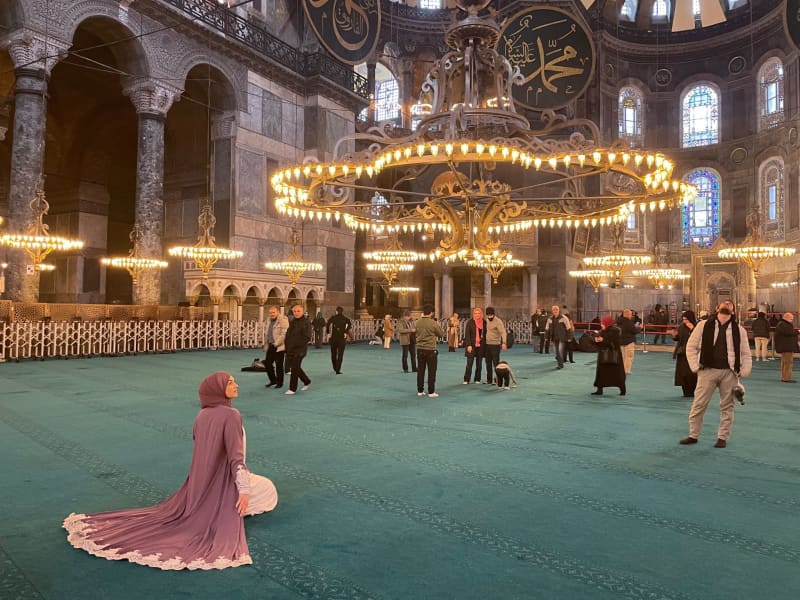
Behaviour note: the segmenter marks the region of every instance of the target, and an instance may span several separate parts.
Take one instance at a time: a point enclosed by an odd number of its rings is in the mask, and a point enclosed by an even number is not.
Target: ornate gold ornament
[[[201,209],[198,221],[200,232],[197,243],[193,246],[178,246],[168,249],[169,254],[187,260],[194,261],[201,270],[204,277],[208,278],[209,272],[218,261],[231,260],[243,257],[243,252],[216,246],[213,231],[216,221],[211,204],[207,203]]]
[[[138,224],[134,224],[133,228],[129,236],[132,245],[128,256],[102,258],[101,264],[115,268],[125,268],[131,276],[133,285],[138,285],[139,276],[146,270],[155,269],[162,269],[168,267],[168,263],[159,259],[142,257],[141,254],[140,246],[143,235]]]
[[[83,248],[83,241],[50,235],[48,225],[44,223],[44,217],[49,213],[49,204],[46,200],[45,192],[40,190],[36,194],[34,198],[29,205],[34,216],[34,220],[29,227],[26,233],[8,233],[0,236],[0,245],[12,248],[25,250],[33,262],[34,268],[38,268],[51,252],[78,250]]]
[[[751,232],[740,245],[730,247],[719,250],[718,257],[725,259],[734,259],[744,263],[751,269],[756,277],[764,262],[770,259],[792,256],[796,253],[796,249],[792,247],[777,246],[766,243],[763,236],[763,224],[759,205],[754,205],[747,214],[747,229]]]
[[[439,246],[431,255],[441,259],[465,249],[484,255],[498,249],[506,236],[537,227],[591,227],[622,222],[633,210],[663,210],[693,201],[696,188],[672,177],[673,162],[660,152],[634,151],[622,142],[601,147],[598,125],[586,119],[569,119],[550,110],[542,111],[539,129],[533,131],[527,119],[516,111],[511,87],[521,84],[524,76],[494,49],[501,31],[492,16],[478,16],[484,2],[470,7],[462,1],[459,5],[468,15],[449,26],[444,37],[450,49],[428,73],[419,99],[426,109],[415,131],[404,137],[393,137],[384,129],[376,128],[339,139],[329,163],[308,156],[304,163],[281,169],[271,176],[277,210],[289,218],[343,220],[351,228],[378,234],[423,231],[435,233]],[[601,194],[586,194],[583,181],[599,175],[606,186]],[[365,199],[378,191],[387,201],[378,206]]]
[[[323,265],[319,263],[304,261],[300,253],[297,248],[300,243],[300,234],[296,228],[292,228],[291,235],[291,250],[289,255],[285,261],[267,262],[263,265],[266,269],[283,271],[287,276],[293,288],[295,288],[300,279],[305,272],[310,271],[316,272],[323,270]]]

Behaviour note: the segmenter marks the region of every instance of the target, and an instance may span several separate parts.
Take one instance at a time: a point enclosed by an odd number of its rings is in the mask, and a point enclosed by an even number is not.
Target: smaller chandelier
[[[636,277],[645,277],[653,284],[655,288],[662,289],[672,289],[675,282],[685,280],[691,278],[690,274],[685,273],[679,269],[667,267],[659,267],[657,266],[652,268],[632,271],[632,275]]]
[[[597,268],[603,270],[612,270],[616,287],[621,286],[621,277],[627,267],[637,265],[646,265],[653,262],[653,256],[642,254],[626,254],[624,251],[624,237],[625,223],[615,223],[612,227],[612,234],[614,241],[610,253],[606,255],[597,255],[584,257],[583,261],[587,266]]]
[[[137,285],[140,276],[144,271],[152,269],[162,269],[168,267],[168,263],[159,259],[140,257],[140,246],[143,235],[138,224],[135,224],[129,236],[132,246],[128,256],[122,257],[113,257],[103,258],[100,262],[104,265],[116,268],[123,268],[127,270],[131,276],[133,285]]]
[[[593,288],[595,293],[597,293],[602,284],[604,279],[613,278],[615,277],[615,272],[610,270],[598,269],[580,269],[576,270],[568,271],[569,276],[578,279],[585,279]]]
[[[471,258],[465,260],[466,264],[471,267],[482,268],[486,269],[491,276],[494,284],[497,284],[500,275],[505,269],[516,267],[523,266],[524,262],[518,259],[514,259],[511,253],[496,250],[490,253],[479,254],[473,253]]]
[[[44,217],[49,211],[49,203],[45,200],[45,191],[37,191],[35,196],[29,205],[35,217],[35,221],[30,226],[26,234],[5,234],[0,237],[0,245],[25,250],[31,258],[35,268],[41,264],[49,254],[55,251],[68,251],[82,249],[84,244],[81,240],[75,240],[62,237],[53,236],[49,234],[49,226],[44,223]]]
[[[307,271],[321,271],[323,268],[323,264],[304,261],[297,249],[300,239],[298,231],[293,228],[291,234],[291,250],[289,256],[286,261],[268,262],[264,264],[265,268],[269,270],[277,270],[285,272],[293,288],[296,286],[303,274]]]
[[[414,270],[414,265],[409,263],[387,262],[378,262],[374,263],[367,263],[366,268],[368,271],[379,272],[384,276],[386,286],[392,286],[399,273],[404,272],[410,272]]]
[[[401,295],[406,295],[411,293],[415,293],[420,291],[420,287],[410,286],[389,286],[388,291],[393,293],[397,293]]]
[[[46,263],[41,263],[37,265],[36,264],[35,269],[40,272],[51,272],[55,270],[56,269],[55,265]]]
[[[718,252],[719,257],[725,259],[734,259],[742,262],[748,265],[752,270],[756,276],[764,262],[770,259],[792,256],[796,253],[796,249],[791,247],[785,247],[764,245],[744,245],[749,243],[745,239],[745,244],[738,246],[723,249]]]
[[[797,286],[799,282],[795,281],[790,281],[792,282],[774,282],[770,284],[772,288],[780,289],[784,289]]]
[[[194,261],[207,279],[210,269],[220,260],[230,260],[239,258],[243,256],[243,252],[215,246],[213,232],[216,221],[211,205],[206,203],[201,210],[198,220],[199,227],[201,232],[198,238],[198,242],[193,246],[179,246],[168,249],[169,254],[184,259]]]

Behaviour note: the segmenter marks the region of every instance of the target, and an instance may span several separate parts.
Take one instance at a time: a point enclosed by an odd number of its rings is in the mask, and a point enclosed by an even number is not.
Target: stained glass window
[[[630,21],[635,21],[636,14],[638,6],[638,0],[625,0],[620,11],[620,14],[623,19]]]
[[[719,142],[719,95],[716,89],[709,84],[703,83],[694,86],[686,93],[682,101],[682,147],[694,147],[715,144]]]
[[[783,162],[779,159],[775,158],[766,162],[761,169],[761,207],[764,224],[764,235],[770,240],[778,239],[783,240],[783,229],[784,203]]]
[[[663,20],[669,18],[670,9],[670,5],[669,0],[654,0],[652,7],[652,14],[653,19]]]
[[[720,197],[720,177],[716,172],[710,169],[700,168],[691,171],[685,175],[684,180],[697,187],[698,193],[696,200],[683,208],[682,223],[684,244],[695,244],[708,247],[712,245],[719,235]]]
[[[759,71],[759,111],[760,115],[759,124],[759,129],[766,129],[780,124],[784,119],[784,72],[782,62],[777,58],[772,58],[765,62]]]
[[[620,138],[628,140],[632,146],[641,145],[643,138],[642,126],[643,118],[643,96],[640,90],[632,86],[625,86],[620,90],[619,99],[619,123],[618,132]]]

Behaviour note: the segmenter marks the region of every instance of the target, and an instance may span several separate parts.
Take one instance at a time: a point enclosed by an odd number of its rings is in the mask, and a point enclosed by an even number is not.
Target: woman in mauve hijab
[[[231,374],[219,371],[205,378],[199,388],[201,408],[193,427],[194,448],[189,474],[180,489],[162,503],[152,507],[91,514],[72,514],[62,523],[68,534],[68,541],[75,547],[109,560],[124,560],[165,570],[223,569],[252,563],[245,536],[243,517],[269,511],[277,506],[277,491],[270,480],[249,472],[245,463],[245,436],[240,413],[231,406],[231,400],[238,395],[238,386]]]

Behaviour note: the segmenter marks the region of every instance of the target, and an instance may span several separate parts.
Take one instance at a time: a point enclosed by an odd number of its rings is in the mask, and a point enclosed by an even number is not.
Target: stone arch
[[[23,0],[7,0],[0,4],[0,30],[7,32],[14,31],[28,21],[25,17],[25,8]]]
[[[211,68],[219,83],[227,86],[224,103],[220,108],[226,111],[247,110],[246,95],[246,90],[242,91],[238,79],[229,66],[217,56],[194,48],[187,48],[185,54],[177,59],[175,69],[176,79],[184,81],[184,90],[189,80],[190,72],[198,67],[206,66]]]
[[[317,311],[321,310],[322,305],[315,290],[311,289],[305,293],[305,305],[309,315],[313,319],[316,315]]]
[[[211,292],[207,286],[202,283],[198,283],[192,290],[188,296],[191,300],[194,306],[201,306],[206,307],[211,306],[212,302],[211,296]]]
[[[255,285],[250,285],[245,294],[242,303],[242,320],[258,320],[259,308],[263,294],[261,290]]]
[[[133,77],[148,77],[151,73],[150,59],[143,44],[137,36],[137,32],[133,31],[129,26],[119,20],[119,7],[115,7],[107,3],[95,2],[77,3],[68,13],[68,39],[73,40],[79,28],[84,28],[102,41],[115,43],[109,44],[108,48],[115,58],[120,70]]]
[[[268,292],[266,296],[267,304],[271,306],[273,305],[278,306],[282,306],[284,302],[284,295],[282,290],[277,287],[272,287]]]

